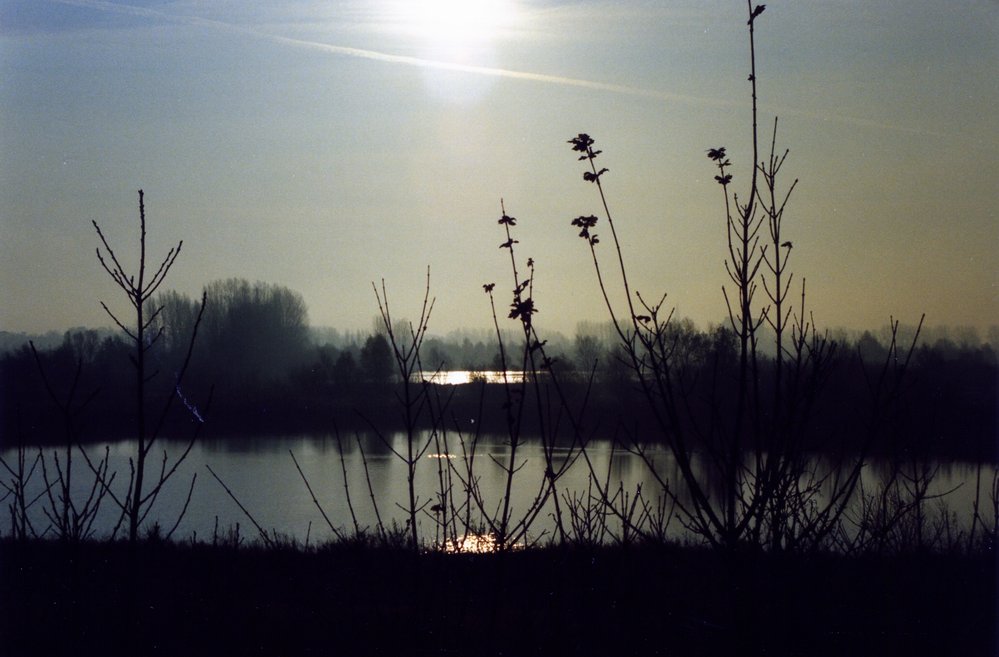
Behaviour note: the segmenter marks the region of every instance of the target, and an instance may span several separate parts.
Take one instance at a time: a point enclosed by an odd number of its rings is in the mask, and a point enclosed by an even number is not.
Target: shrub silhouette
[[[592,136],[582,132],[568,141],[584,166],[583,181],[596,187],[604,217],[582,215],[569,222],[588,247],[600,293],[635,382],[652,413],[657,434],[668,447],[680,471],[677,479],[667,480],[655,466],[638,432],[632,435],[629,447],[643,459],[665,495],[675,503],[682,523],[710,545],[732,549],[748,545],[775,550],[807,550],[829,545],[840,533],[845,510],[857,488],[864,463],[894,406],[916,339],[906,350],[897,343],[898,324],[894,322],[882,366],[871,386],[871,410],[864,438],[854,454],[841,453],[834,466],[821,472],[804,457],[815,406],[819,402],[834,359],[836,344],[818,330],[806,306],[804,279],[800,286],[800,304],[793,308],[789,298],[793,276],[789,268],[793,245],[785,236],[784,214],[797,181],[781,187],[787,152],[776,151],[776,118],[768,156],[762,159],[758,124],[755,26],[765,7],[747,2],[750,62],[752,167],[744,182],[736,179],[725,147],[708,148],[707,155],[718,171],[715,180],[723,193],[727,256],[724,263],[729,282],[722,290],[729,317],[728,334],[735,338],[734,361],[726,368],[725,333],[712,354],[676,322],[664,296],[651,301],[632,288],[618,232],[603,184],[609,170],[598,166],[599,151]],[[603,269],[600,225],[609,231],[612,267]],[[767,326],[773,338],[771,357],[759,349]],[[623,298],[612,298],[608,285],[613,276],[624,290]],[[709,375],[706,390],[698,381],[697,373]],[[701,395],[707,395],[707,411],[698,411]],[[609,507],[613,491],[604,489],[600,492]],[[631,517],[619,511],[620,519],[628,525]],[[742,183],[742,195],[733,190]]]

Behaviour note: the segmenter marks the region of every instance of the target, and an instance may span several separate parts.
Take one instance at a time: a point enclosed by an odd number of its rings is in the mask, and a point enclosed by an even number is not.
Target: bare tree
[[[148,412],[147,385],[159,372],[150,370],[148,354],[164,334],[164,326],[153,327],[164,307],[147,308],[148,303],[162,284],[180,253],[183,241],[172,247],[154,271],[147,267],[146,239],[146,220],[143,190],[138,190],[140,230],[138,267],[135,273],[127,272],[96,221],[92,222],[102,246],[96,249],[98,260],[105,271],[126,296],[134,314],[129,322],[121,320],[104,302],[100,302],[107,314],[125,334],[133,347],[131,359],[135,372],[135,429],[136,451],[134,459],[130,459],[130,477],[128,489],[124,496],[111,495],[127,517],[129,541],[135,543],[139,529],[165,483],[176,473],[177,469],[189,453],[203,421],[202,414],[182,395],[181,386],[189,364],[206,302],[206,294],[202,295],[201,305],[191,333],[186,356],[178,371],[173,373],[174,379],[156,421],[151,424]],[[179,396],[197,421],[197,427],[183,452],[171,464],[164,450],[160,468],[152,485],[146,487],[147,460],[174,402]],[[186,510],[197,475],[192,479],[184,509]],[[170,533],[179,525],[180,517]]]
[[[384,343],[391,349],[391,361],[395,366],[400,385],[397,398],[401,408],[405,439],[402,451],[396,449],[391,440],[369,420],[372,429],[387,448],[406,465],[408,498],[405,506],[399,505],[407,515],[406,526],[411,549],[419,550],[418,516],[431,505],[429,500],[420,500],[416,490],[418,464],[438,438],[443,428],[441,424],[442,410],[435,407],[436,397],[430,394],[430,385],[424,373],[421,351],[435,300],[430,295],[430,271],[428,266],[424,298],[417,322],[398,325],[393,321],[384,279],[380,290],[372,283],[385,333]],[[430,421],[431,429],[425,435],[418,429],[424,416]],[[366,360],[362,351],[362,360]]]

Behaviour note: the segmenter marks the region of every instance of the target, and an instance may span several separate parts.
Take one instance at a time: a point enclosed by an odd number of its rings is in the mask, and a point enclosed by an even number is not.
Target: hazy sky
[[[724,203],[705,149],[725,145],[732,157],[736,185],[748,180],[750,133],[746,5],[738,1],[384,0],[132,0],[0,0],[0,330],[28,331],[109,325],[98,300],[120,309],[124,303],[96,260],[92,218],[99,221],[126,261],[135,262],[138,188],[145,189],[151,253],[160,256],[180,238],[185,247],[165,286],[196,296],[208,281],[235,276],[285,285],[304,295],[313,324],[368,329],[377,310],[370,282],[385,278],[396,315],[417,314],[428,264],[437,301],[431,328],[435,334],[491,321],[482,283],[496,282],[504,304],[511,284],[507,251],[501,251],[500,198],[517,219],[518,255],[536,259],[538,323],[571,333],[579,320],[603,319],[587,249],[570,226],[572,217],[604,213],[566,141],[581,131],[594,135],[609,173],[603,178],[637,287],[651,297],[667,291],[678,312],[703,324],[724,318]],[[794,242],[793,269],[808,280],[809,303],[820,325],[877,329],[893,315],[912,324],[925,311],[931,324],[988,326],[999,322],[999,4],[995,1],[771,0],[757,23],[759,82],[767,141],[774,113],[780,115],[779,145],[791,149],[785,171],[801,180],[786,213],[785,235]]]

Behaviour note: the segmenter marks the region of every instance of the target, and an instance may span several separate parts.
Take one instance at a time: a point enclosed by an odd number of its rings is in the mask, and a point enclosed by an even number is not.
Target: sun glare
[[[402,37],[395,45],[404,52],[428,61],[460,66],[497,67],[502,66],[502,37],[521,27],[525,19],[515,0],[387,0],[381,5],[382,21],[386,29]],[[432,97],[451,103],[465,105],[480,102],[495,83],[495,79],[458,73],[427,65],[423,71],[424,81]]]
[[[511,0],[410,0],[398,4],[399,20],[407,31],[429,41],[439,43],[481,43],[493,40],[505,29],[510,28],[517,20],[516,4]]]

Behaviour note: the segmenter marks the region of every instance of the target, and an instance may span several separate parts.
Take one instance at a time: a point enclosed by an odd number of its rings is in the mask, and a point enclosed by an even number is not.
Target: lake
[[[264,529],[303,541],[320,542],[333,536],[296,467],[293,455],[334,527],[351,532],[353,525],[347,493],[360,526],[374,527],[377,521],[375,504],[384,524],[405,524],[408,501],[407,466],[394,452],[406,454],[406,435],[395,432],[383,440],[370,433],[341,435],[342,453],[333,434],[251,436],[200,441],[164,489],[144,526],[158,521],[165,530],[173,525],[182,509],[193,474],[198,475],[191,502],[173,538],[211,540],[214,531],[225,532],[239,523],[242,535],[255,539],[256,531],[241,510],[208,471],[209,466]],[[555,467],[568,466],[558,483],[562,512],[568,513],[567,500],[584,498],[592,491],[591,466],[602,481],[633,496],[638,485],[651,504],[661,497],[661,487],[642,457],[614,448],[610,441],[594,440],[587,448],[590,466],[581,458],[569,463],[569,449],[557,449],[552,457]],[[442,475],[450,475],[456,502],[465,501],[466,458],[456,433],[448,433],[449,446],[431,444],[416,466],[415,486],[419,505],[426,505],[418,523],[421,538],[428,543],[436,541],[434,511]],[[470,519],[478,527],[479,507],[495,515],[503,499],[506,477],[499,463],[506,463],[511,452],[503,437],[488,434],[479,438],[472,472],[481,492],[481,501]],[[968,527],[975,493],[976,464],[964,462],[939,462],[930,492],[954,491],[943,499],[960,524]],[[517,519],[529,509],[544,485],[545,461],[541,443],[530,439],[519,446],[516,462],[518,467],[511,493],[512,518]],[[128,441],[109,444],[110,470],[118,473],[111,489],[123,493],[134,448]],[[543,539],[554,534],[553,502],[550,498],[531,526],[530,540]],[[660,476],[676,482],[680,475],[672,456],[660,447],[648,452]],[[74,499],[85,499],[93,478],[78,455],[74,459]],[[161,443],[147,461],[147,472],[158,470],[164,448],[172,458],[183,450],[184,442]],[[112,502],[106,500],[96,526],[98,536],[107,535],[117,518]],[[869,491],[888,468],[884,462],[871,460],[865,470],[864,481]],[[48,498],[43,495],[31,510],[33,522],[40,531],[49,524],[42,509]],[[40,467],[29,483],[29,499],[44,492]],[[0,533],[10,534],[9,493],[0,518]],[[686,532],[674,518],[668,534],[680,538]],[[52,449],[45,450],[49,480],[54,478]],[[983,468],[983,489],[991,483],[991,466]],[[93,459],[103,454],[104,446],[87,446]],[[13,467],[16,453],[8,449],[0,454]],[[1,481],[10,486],[11,474],[0,469]],[[815,467],[827,468],[821,456],[813,459]],[[348,473],[345,492],[343,469]],[[935,499],[927,505],[937,510]]]

